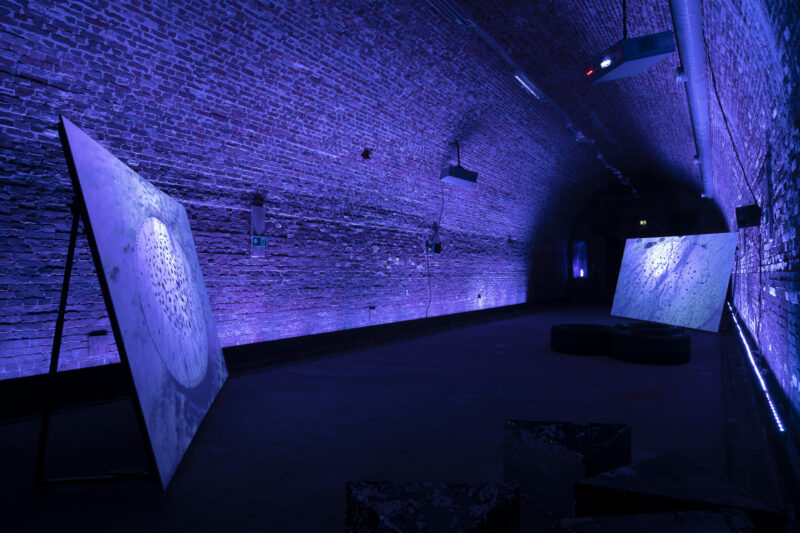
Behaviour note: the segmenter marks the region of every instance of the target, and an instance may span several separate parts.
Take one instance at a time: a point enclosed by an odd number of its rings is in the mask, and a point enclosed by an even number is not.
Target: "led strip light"
[[[748,342],[745,337],[743,329],[738,320],[733,307],[729,301],[728,306],[746,351],[748,358],[768,403],[777,426],[779,432],[783,433],[785,429],[774,403],[769,393],[765,382],[757,366],[752,352]]]

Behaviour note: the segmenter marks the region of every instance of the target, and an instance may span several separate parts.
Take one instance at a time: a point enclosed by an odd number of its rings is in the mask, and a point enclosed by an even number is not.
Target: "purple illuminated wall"
[[[506,64],[472,32],[459,30],[423,2],[273,2],[251,8],[239,1],[171,2],[87,2],[4,2],[0,8],[0,169],[0,380],[39,373],[46,369],[66,252],[71,189],[56,131],[58,113],[70,116],[112,153],[186,207],[221,341],[226,346],[545,299],[564,295],[567,267],[567,232],[574,214],[565,206],[578,205],[609,179],[589,148],[575,143],[560,117],[519,88]],[[62,369],[116,361],[110,334],[88,349],[89,332],[109,330],[85,239],[81,236],[68,309]],[[460,139],[462,164],[480,173],[476,188],[441,187],[439,171],[455,159],[454,139]],[[268,246],[265,258],[250,258],[250,207],[257,194],[264,200]],[[443,253],[425,256],[425,244],[440,217]],[[359,157],[366,147],[374,149],[370,160]]]
[[[464,166],[480,173],[476,189],[446,188],[441,235],[445,253],[432,257],[430,315],[563,295],[567,266],[565,229],[607,177],[586,145],[574,143],[558,116],[520,90],[498,55],[468,30],[458,30],[423,2],[276,2],[250,9],[241,2],[198,2],[187,8],[170,2],[86,2],[5,1],[0,11],[0,379],[42,372],[49,348],[67,240],[69,184],[55,129],[58,112],[72,116],[112,152],[186,206],[223,345],[229,345],[426,316],[429,299],[424,246],[441,211],[439,172],[455,155],[450,143],[459,136]],[[704,0],[704,23],[719,93],[736,145],[759,204],[773,207],[761,228],[742,232],[735,290],[736,303],[794,408],[800,411],[800,274],[798,270],[800,131],[800,18],[794,0]],[[626,176],[698,187],[685,90],[673,80],[677,55],[635,78],[589,87],[578,82],[585,59],[621,37],[621,4],[595,0],[538,2],[463,2],[464,6]],[[113,361],[111,341],[88,354],[87,333],[109,328],[82,239],[68,317],[65,368]],[[716,200],[733,230],[735,206],[752,202],[712,89],[709,84]],[[628,29],[634,36],[671,27],[667,2],[628,3]],[[256,193],[265,198],[269,247],[264,259],[248,257],[249,208]],[[375,148],[370,161],[359,158],[366,147]],[[590,270],[596,249],[587,238]]]
[[[798,254],[800,222],[800,63],[800,14],[795,1],[785,0],[763,4],[756,0],[718,0],[705,2],[706,25],[711,63],[716,74],[718,92],[740,157],[758,203],[765,213],[760,227],[743,229],[740,233],[734,292],[735,303],[796,415],[800,414],[800,261]],[[717,199],[731,227],[736,229],[734,207],[754,203],[738,162],[712,87],[709,102],[711,112],[715,187]]]

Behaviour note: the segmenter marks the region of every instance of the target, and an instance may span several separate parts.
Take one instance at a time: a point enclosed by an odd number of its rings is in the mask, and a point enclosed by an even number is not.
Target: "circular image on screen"
[[[190,275],[187,260],[181,248],[171,236],[165,224],[156,218],[150,217],[143,221],[137,230],[135,256],[140,301],[150,335],[161,359],[171,375],[177,382],[186,387],[193,387],[203,379],[207,367],[208,343],[203,309]]]

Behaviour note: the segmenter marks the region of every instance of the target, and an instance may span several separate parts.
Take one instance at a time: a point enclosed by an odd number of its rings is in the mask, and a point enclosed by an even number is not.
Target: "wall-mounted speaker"
[[[760,225],[762,210],[756,203],[751,205],[736,207],[736,219],[738,228],[752,227]]]

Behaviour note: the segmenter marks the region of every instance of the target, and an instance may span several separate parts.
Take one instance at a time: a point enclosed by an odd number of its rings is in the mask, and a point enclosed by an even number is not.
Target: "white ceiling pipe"
[[[706,63],[700,0],[670,0],[670,7],[680,60],[686,87],[689,109],[693,128],[697,159],[699,163],[705,197],[713,197],[712,165],[709,112],[705,69]]]

